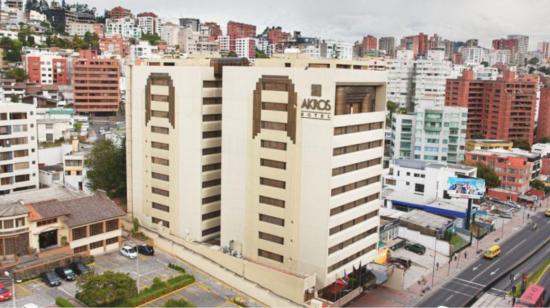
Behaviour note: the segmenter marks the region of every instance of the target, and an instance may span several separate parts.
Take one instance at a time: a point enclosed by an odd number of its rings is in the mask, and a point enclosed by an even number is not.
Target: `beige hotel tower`
[[[386,72],[370,70],[359,61],[257,59],[254,67],[229,58],[211,61],[186,60],[180,63],[151,63],[131,67],[128,72],[130,97],[127,109],[129,203],[135,216],[147,228],[166,232],[185,240],[220,245],[220,251],[230,252],[244,263],[253,264],[267,270],[314,278],[313,287],[318,290],[334,282],[336,278],[356,266],[373,262],[377,254],[385,111]],[[277,293],[286,287],[259,277],[256,282]]]

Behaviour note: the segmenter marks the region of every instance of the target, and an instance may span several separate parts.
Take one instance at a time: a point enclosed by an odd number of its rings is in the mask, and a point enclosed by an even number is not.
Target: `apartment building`
[[[71,151],[65,154],[63,158],[64,185],[74,190],[83,191],[87,193],[91,193],[91,190],[88,186],[89,182],[87,177],[88,169],[85,165],[86,159],[92,148],[92,146],[79,144],[79,141],[75,135],[71,141]]]
[[[210,61],[201,59],[172,62],[146,62],[141,65],[132,66],[127,73],[129,96],[126,109],[128,178],[128,202],[133,205],[133,215],[139,219],[142,225],[160,231],[165,230],[179,238],[201,242],[220,237],[220,223],[222,130],[222,65],[248,65],[247,60],[230,58],[223,60],[214,60]]]
[[[41,84],[69,85],[69,70],[67,57],[59,53],[41,50],[33,50],[29,50],[29,51],[22,56],[23,64],[28,75],[28,81]]]
[[[239,58],[240,57],[249,59],[254,59],[256,56],[256,39],[254,38],[239,38],[235,40],[235,52]]]
[[[110,114],[115,113],[119,110],[120,102],[120,94],[119,85],[120,71],[118,59],[108,58],[100,58],[92,51],[81,51],[79,57],[73,59],[73,80],[74,104],[75,108],[78,113],[105,113]]]
[[[256,36],[256,26],[254,25],[237,22],[233,21],[229,21],[227,24],[227,32],[226,34],[229,38],[229,51],[236,51],[236,39],[243,38],[252,38]]]
[[[501,149],[492,149],[490,150],[474,150],[466,153],[466,163],[471,164],[482,163],[494,169],[501,182],[500,187],[488,189],[488,195],[501,200],[510,200],[517,201],[520,196],[526,193],[530,188],[529,182],[535,179],[540,175],[541,167],[541,154],[537,153],[532,153],[518,149],[507,150]]]
[[[161,40],[165,42],[166,44],[170,46],[174,46],[178,44],[179,35],[180,29],[179,25],[169,22],[167,22],[160,25],[160,36]]]
[[[136,18],[138,26],[141,28],[143,33],[148,34],[159,34],[160,32],[160,20],[157,15],[151,12],[145,12],[137,14]]]
[[[379,45],[378,49],[385,52],[386,55],[392,57],[395,55],[395,38],[393,37],[381,37],[379,40]]]
[[[100,49],[102,55],[116,55],[122,57],[126,56],[128,52],[127,44],[124,39],[121,35],[113,35],[109,37],[104,37],[100,38],[99,47],[99,51]]]
[[[265,66],[247,67],[228,67],[224,68],[222,139],[222,173],[221,246],[237,252],[250,262],[260,264],[273,270],[300,276],[316,275],[315,288],[321,289],[361,264],[366,264],[376,258],[379,220],[378,213],[382,170],[385,109],[385,72],[327,68],[339,61],[328,61],[320,67],[314,67],[314,62],[297,64],[287,61],[286,67],[270,67],[266,60]]]
[[[103,26],[104,28],[103,24],[97,23],[90,23],[74,22],[70,22],[66,24],[66,30],[65,30],[69,35],[73,36],[75,35],[83,37],[86,33],[97,34],[99,38],[100,37],[102,36],[104,31]]]
[[[392,124],[392,129],[391,156],[396,159],[414,159],[438,162],[461,163],[464,159],[466,137],[466,129],[468,112],[467,108],[459,107],[433,107],[431,108],[418,108],[414,114],[397,114],[393,115]]]
[[[12,103],[0,102],[0,195],[5,195],[22,190],[37,189],[39,181],[37,149],[36,106],[31,104]]]
[[[478,138],[513,140],[523,139],[532,144],[534,140],[535,118],[537,106],[537,91],[538,77],[533,75],[520,75],[512,71],[504,71],[502,77],[495,80],[476,80],[472,70],[465,70],[460,78],[447,80],[446,89],[445,105],[467,107],[468,113],[467,138],[472,139],[480,139]]]
[[[550,116],[549,118],[550,112],[550,79],[547,79],[544,87],[540,89],[540,99],[538,115],[537,128],[536,133],[537,141],[541,142],[550,138]]]
[[[105,22],[105,36],[110,37],[114,35],[119,35],[126,39],[134,38],[135,39],[139,39],[142,35],[142,30],[136,23],[135,18],[128,16],[120,18],[107,18]]]

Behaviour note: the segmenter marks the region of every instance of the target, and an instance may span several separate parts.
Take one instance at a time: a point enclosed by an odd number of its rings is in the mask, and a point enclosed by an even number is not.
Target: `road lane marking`
[[[472,295],[473,294],[469,294],[465,293],[450,289],[442,287],[441,289],[443,289],[451,292],[457,294],[464,296],[471,297]]]
[[[525,237],[524,239],[510,249],[508,251],[505,255],[506,255],[514,251],[516,247],[517,247],[523,243],[527,240]]]
[[[451,294],[450,296],[445,299],[445,302],[448,302],[454,295],[455,294]]]
[[[468,283],[480,286],[481,287],[485,287],[486,285],[471,281],[463,279],[457,277],[453,278],[467,283]]]
[[[500,269],[501,268],[497,268],[496,270],[490,273],[491,276],[495,275]]]
[[[480,266],[479,264],[477,267],[476,265],[473,269],[473,271],[476,271]]]

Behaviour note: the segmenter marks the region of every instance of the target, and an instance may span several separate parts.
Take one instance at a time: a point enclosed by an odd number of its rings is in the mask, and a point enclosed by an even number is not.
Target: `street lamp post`
[[[10,273],[9,271],[5,271],[4,274],[5,276],[10,278],[12,282],[12,300],[13,308],[16,308],[16,301],[15,284],[15,276],[13,271]]]
[[[139,252],[136,257],[136,261],[137,275],[137,290],[139,293],[140,285],[140,275],[139,258]],[[137,252],[137,247],[136,250]]]
[[[432,282],[431,284],[433,289],[434,285],[435,267],[436,262],[437,248],[437,241],[440,230],[441,229],[437,229],[434,238],[434,256],[433,260],[432,277]]]

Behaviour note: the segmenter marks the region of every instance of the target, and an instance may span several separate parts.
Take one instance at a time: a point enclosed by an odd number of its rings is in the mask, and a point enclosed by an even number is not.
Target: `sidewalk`
[[[523,210],[518,211],[514,216],[505,223],[503,229],[501,224],[498,224],[495,230],[487,235],[477,243],[475,237],[472,242],[472,245],[461,251],[457,256],[457,261],[453,259],[450,263],[440,264],[439,269],[435,272],[433,286],[431,281],[432,277],[432,270],[425,277],[425,282],[421,284],[416,283],[406,290],[417,296],[417,301],[409,304],[414,305],[428,292],[434,291],[465,268],[477,261],[482,251],[493,244],[502,242],[515,233],[528,222],[527,214],[533,215],[538,212],[544,212],[550,203],[550,198],[546,198],[541,207],[533,210],[525,209],[525,218],[523,215]],[[476,244],[479,249],[479,255],[476,249]]]

